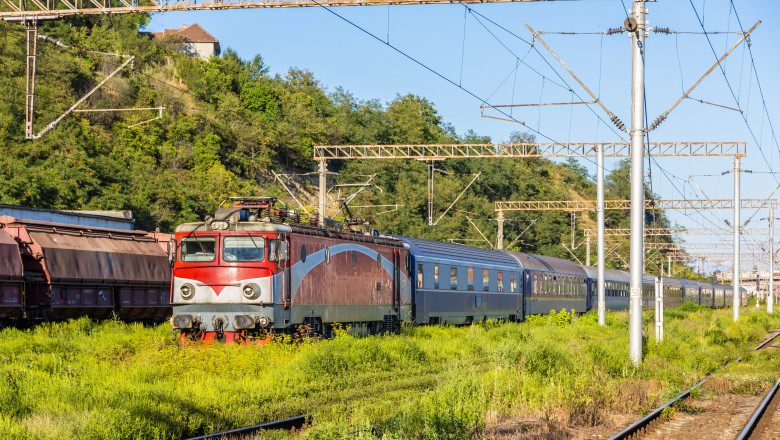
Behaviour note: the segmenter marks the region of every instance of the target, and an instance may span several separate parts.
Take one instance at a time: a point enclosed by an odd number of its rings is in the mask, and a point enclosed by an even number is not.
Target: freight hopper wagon
[[[0,322],[4,321],[16,316],[21,316],[23,313],[23,274],[22,262],[17,244],[11,235],[8,234],[6,230],[0,228]]]
[[[28,323],[86,316],[96,319],[110,318],[115,314],[120,318],[128,320],[158,321],[170,315],[169,295],[170,287],[170,269],[166,249],[168,245],[165,234],[150,234],[143,232],[23,220],[7,216],[0,217],[0,319],[20,321],[24,317]]]
[[[317,219],[313,217],[303,225],[294,210],[274,207],[276,200],[270,197],[240,197],[229,199],[233,206],[218,209],[214,218],[209,217],[203,222],[182,224],[178,227],[171,248],[174,261],[171,300],[175,310],[170,323],[184,337],[194,340],[213,340],[227,342],[252,339],[261,340],[272,334],[330,335],[333,323],[345,324],[357,333],[370,334],[396,330],[402,320],[407,320],[411,312],[410,253],[398,239],[316,227]]]

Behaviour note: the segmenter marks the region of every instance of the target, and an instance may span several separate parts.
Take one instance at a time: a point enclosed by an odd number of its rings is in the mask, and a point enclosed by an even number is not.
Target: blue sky
[[[284,74],[291,66],[309,70],[331,91],[340,85],[360,99],[388,102],[398,94],[414,93],[432,100],[442,117],[463,134],[469,128],[498,142],[506,141],[513,130],[528,131],[519,124],[480,117],[480,101],[423,68],[323,8],[288,8],[164,13],[154,15],[147,30],[156,31],[197,22],[220,40],[223,49],[232,48],[244,59],[260,54],[274,73]],[[333,11],[390,43],[488,102],[498,104],[580,101],[563,82],[567,83],[584,102],[591,99],[537,41],[535,49],[460,5],[341,7]],[[685,99],[650,136],[651,141],[747,141],[748,151],[743,167],[758,172],[780,169],[780,151],[771,135],[748,52],[744,43],[724,62],[727,77],[758,142],[754,141],[739,113]],[[626,35],[551,35],[542,36],[603,103],[628,125],[630,121],[630,38]],[[474,10],[529,42],[533,39],[525,24],[538,31],[597,32],[621,26],[632,3],[619,0],[583,0],[579,1],[467,5]],[[646,85],[648,118],[651,122],[683,94],[716,60],[705,37],[700,34],[663,35],[651,33],[646,42]],[[742,0],[734,1],[743,27],[748,30],[758,19],[763,21],[750,38],[757,73],[772,123],[780,136],[780,88],[774,80],[780,66],[780,7],[776,1]],[[599,106],[517,107],[512,115],[557,142],[628,141],[627,135],[615,129]],[[719,174],[733,165],[729,158],[658,158],[653,167],[653,190],[664,198],[703,198],[688,181],[689,174]],[[678,31],[702,32],[690,0],[648,2],[650,26],[665,27]],[[692,0],[708,31],[740,31],[729,0]],[[721,71],[717,68],[690,96],[731,107],[737,106]],[[765,198],[778,184],[771,174],[743,174],[742,198]],[[732,198],[732,175],[695,178],[711,198]],[[726,226],[716,213],[672,213],[672,217],[680,226]],[[709,36],[718,58],[741,37],[733,33]],[[689,237],[690,242],[712,241],[713,237]],[[760,212],[749,226],[766,226],[756,221],[767,215]],[[580,161],[595,174],[595,167],[587,160]],[[659,171],[659,165],[671,176],[671,182]],[[605,161],[608,169],[616,163],[612,160]],[[753,213],[743,210],[743,219]],[[732,212],[721,212],[731,220]]]

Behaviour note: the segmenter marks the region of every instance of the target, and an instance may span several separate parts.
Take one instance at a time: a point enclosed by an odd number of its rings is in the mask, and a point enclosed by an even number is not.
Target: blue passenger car
[[[628,272],[610,269],[605,269],[605,300],[606,308],[610,310],[627,310],[629,307],[629,298],[630,280]],[[588,277],[588,288],[591,307],[596,308],[598,297],[598,269],[590,266],[582,266]]]
[[[655,306],[655,284],[656,276],[649,274],[643,274],[642,282],[643,286],[642,291],[642,304],[644,309],[654,310]]]
[[[579,313],[584,313],[588,308],[587,283],[587,275],[581,266],[568,260],[512,251],[502,251],[507,255],[512,256],[523,269],[524,291],[525,314],[549,314],[551,310],[558,310],[565,309],[569,311],[574,310]]]
[[[682,298],[682,302],[690,302],[694,304],[700,304],[700,286],[699,282],[693,280],[685,279],[679,279],[682,286],[683,294]]]
[[[489,318],[498,318],[512,321],[521,320],[523,316],[522,299],[522,270],[516,259],[504,253],[461,245],[395,235],[411,250],[413,287],[412,294],[414,321],[423,324],[467,324]]]
[[[714,296],[714,308],[721,308],[726,306],[725,299],[725,291],[728,286],[724,286],[717,284],[713,284]]]
[[[713,283],[709,282],[702,282],[698,282],[700,289],[699,304],[710,308],[714,308],[714,293],[715,291]]]

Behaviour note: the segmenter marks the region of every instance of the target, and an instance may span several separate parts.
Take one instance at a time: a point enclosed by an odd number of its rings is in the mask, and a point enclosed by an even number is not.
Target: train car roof
[[[442,242],[404,236],[387,234],[382,236],[389,236],[400,240],[407,245],[413,254],[417,256],[456,261],[461,262],[466,265],[473,264],[508,266],[519,269],[521,268],[517,260],[506,254],[492,250],[467,246],[459,244]]]
[[[524,269],[531,270],[536,270],[576,275],[586,277],[587,275],[583,269],[578,265],[571,261],[563,259],[515,251],[503,250],[499,252],[512,256],[521,264]]]
[[[605,281],[630,282],[630,277],[628,272],[612,269],[605,269]],[[589,278],[596,279],[598,278],[598,268],[592,266],[588,266],[582,265],[581,267],[585,272]]]
[[[677,278],[667,277],[662,277],[662,280],[665,286],[667,285],[682,286],[681,280]]]

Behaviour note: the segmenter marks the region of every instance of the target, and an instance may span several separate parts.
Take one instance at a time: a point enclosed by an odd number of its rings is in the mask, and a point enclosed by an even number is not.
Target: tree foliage
[[[388,103],[359,99],[341,87],[329,91],[311,72],[293,67],[284,75],[272,75],[260,54],[246,61],[231,50],[205,61],[175,52],[182,42],[172,38],[154,39],[139,30],[149,22],[145,14],[70,17],[41,25],[41,33],[51,38],[39,41],[35,132],[40,131],[125,60],[108,54],[134,54],[134,64],[107,82],[81,108],[100,109],[166,107],[161,119],[132,128],[128,126],[155,117],[155,111],[72,113],[40,140],[24,141],[25,32],[21,26],[0,21],[0,113],[0,202],[56,209],[128,209],[134,211],[139,229],[170,231],[180,222],[196,220],[213,211],[223,198],[234,195],[266,194],[287,197],[270,172],[305,173],[313,171],[313,146],[330,144],[487,143],[492,140],[469,130],[460,136],[440,115],[432,102],[421,96],[401,93]],[[335,183],[358,183],[374,175],[370,186],[354,199],[353,205],[400,205],[397,211],[383,213],[377,208],[354,209],[356,215],[367,218],[377,230],[438,240],[461,239],[496,241],[495,200],[595,199],[594,179],[574,159],[560,164],[544,159],[480,159],[437,162],[434,183],[434,221],[455,201],[475,174],[481,175],[434,227],[428,226],[427,164],[415,161],[332,161],[330,170],[336,172]],[[573,255],[560,244],[571,242],[570,216],[562,212],[509,212],[506,228],[507,243],[514,240],[512,248],[571,259]],[[607,177],[607,198],[628,198],[627,161]],[[627,227],[628,213],[609,212],[607,227]],[[313,182],[300,177],[296,182],[303,203],[316,204],[305,194]],[[596,227],[588,214],[576,228],[574,242],[582,244],[582,227]],[[669,223],[661,213],[648,213],[647,225],[661,225]],[[534,141],[533,137],[515,132],[510,142]],[[570,250],[584,262],[584,245]],[[467,244],[488,247],[487,241],[472,241]],[[50,43],[56,39],[67,48]]]

